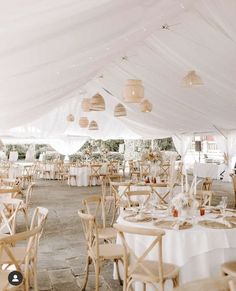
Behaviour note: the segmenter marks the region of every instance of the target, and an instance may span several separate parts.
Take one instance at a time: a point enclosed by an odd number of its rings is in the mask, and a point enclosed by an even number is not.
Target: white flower
[[[178,210],[184,209],[185,208],[190,207],[192,206],[194,201],[193,198],[188,195],[189,194],[184,193],[180,193],[178,194],[174,197],[173,198],[171,202],[172,205]]]

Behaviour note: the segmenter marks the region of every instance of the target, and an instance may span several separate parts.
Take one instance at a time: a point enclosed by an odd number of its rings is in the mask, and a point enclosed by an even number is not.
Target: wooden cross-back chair
[[[151,175],[151,168],[150,164],[144,163],[140,163],[140,175],[141,179],[147,177]]]
[[[110,163],[108,165],[108,170],[109,174],[114,175],[114,174],[118,174],[119,170],[119,161],[110,161]]]
[[[213,179],[208,177],[207,177],[203,180],[202,185],[202,189],[200,190],[209,191],[212,189]]]
[[[232,179],[233,186],[235,197],[235,209],[236,207],[236,177],[233,173],[232,175],[230,175]]]
[[[166,183],[157,183],[156,185],[150,184],[151,190],[154,196],[155,195],[158,199],[160,204],[168,204],[168,200],[167,202],[168,196],[169,196],[173,193],[172,192],[174,185],[172,187],[170,186]],[[166,190],[167,191],[163,194],[164,193],[160,193],[159,189],[158,191],[159,187],[161,189],[165,188]]]
[[[11,199],[7,198],[0,201],[0,238],[2,234],[8,234],[12,235],[15,234],[16,226],[16,218],[19,211],[23,204],[23,201],[19,199]]]
[[[85,271],[85,279],[81,290],[85,290],[87,284],[89,272],[89,264],[93,263],[95,270],[95,290],[98,291],[99,289],[99,276],[102,266],[103,261],[111,260],[116,263],[117,271],[118,271],[118,261],[123,261],[123,247],[120,245],[111,243],[107,244],[103,244],[99,243],[99,233],[95,217],[90,214],[85,214],[83,210],[77,212],[81,220],[86,241],[87,245],[87,259]],[[118,273],[118,277],[121,283],[120,277]]]
[[[153,285],[155,289],[163,291],[165,281],[169,279],[173,281],[174,287],[178,286],[179,282],[179,268],[172,264],[163,263],[162,258],[162,238],[165,233],[163,230],[157,229],[152,229],[136,227],[132,227],[116,224],[114,226],[118,232],[118,234],[122,242],[124,249],[124,290],[128,290],[132,288],[132,284],[137,281],[142,282],[145,290],[146,290],[146,285],[149,284]],[[149,246],[145,246],[141,255],[137,255],[134,250],[133,246],[129,245],[126,239],[125,234],[131,234],[143,236],[149,236],[153,237],[153,239]],[[151,252],[155,251],[157,255],[155,259],[152,255],[152,260],[147,259]],[[155,285],[157,282],[161,289],[157,289]],[[156,249],[156,248],[158,248],[158,253]]]
[[[77,173],[75,172],[76,168],[76,165],[72,165],[69,167],[68,174],[68,184],[71,186],[73,184],[73,180],[75,185],[76,185]]]
[[[109,195],[106,195],[106,192],[103,192],[103,199],[105,207],[108,205],[109,207],[109,212],[108,210],[109,214],[112,208],[112,224],[114,223],[117,216],[119,212],[119,208],[124,204],[123,206],[126,206],[127,202],[127,198],[125,194],[128,191],[130,191],[130,187],[131,183],[129,182],[116,182],[109,180],[110,188],[110,190]],[[120,192],[120,187],[121,187],[125,188],[121,191]]]
[[[64,180],[68,179],[69,175],[69,172],[71,164],[69,163],[62,163],[61,166],[61,172],[59,172],[59,180],[65,181]]]
[[[3,278],[3,280],[0,280],[0,290],[7,290],[12,287],[6,279],[10,271],[8,270],[11,265],[12,269],[12,266],[23,275],[23,281],[21,287],[26,291],[30,290],[30,278],[34,273],[31,265],[31,261],[37,256],[36,251],[38,236],[42,230],[42,225],[34,228],[28,231],[0,238],[0,258],[1,258],[0,262],[2,266],[2,270],[0,272],[0,278]],[[17,243],[23,241],[27,241],[26,247],[12,247],[12,245],[16,245]],[[34,277],[34,288],[33,290],[37,291],[38,289],[36,281]]]
[[[212,202],[213,192],[208,190],[197,190],[197,193],[195,195],[195,199],[199,201],[201,207],[202,206],[211,206],[212,204]]]
[[[128,202],[128,206],[130,207],[139,205],[141,200],[143,200],[142,201],[143,206],[145,206],[149,200],[151,196],[151,191],[148,191],[142,190],[140,191],[127,191],[125,194],[127,198]],[[135,198],[133,201],[132,198]]]
[[[117,234],[115,229],[112,226],[112,220],[111,218],[109,223],[107,218],[106,211],[103,199],[103,197],[98,195],[93,195],[82,201],[83,204],[88,215],[89,214],[96,218],[96,224],[98,228],[98,232],[99,238],[107,242],[111,242],[111,241],[115,240]]]
[[[131,180],[133,176],[137,177],[138,180],[140,177],[140,168],[139,163],[137,166],[136,162],[135,162],[131,160],[127,162],[129,163],[129,173]]]
[[[24,186],[25,184],[33,182],[35,173],[36,173],[36,163],[35,165],[24,167],[23,173],[21,177],[20,177],[23,183]]]
[[[161,181],[167,182],[169,181],[170,171],[170,163],[168,162],[161,164],[160,169],[160,174],[159,174]]]
[[[89,185],[92,186],[92,183],[93,179],[99,180],[97,179],[99,179],[101,175],[101,171],[102,165],[97,165],[93,164],[90,166],[91,172],[89,176]]]
[[[110,161],[110,163],[108,165],[108,170],[107,175],[108,177],[107,181],[109,182],[110,180],[115,181],[121,181],[121,180],[123,176],[123,175],[119,173],[120,162],[118,161]]]
[[[23,233],[28,238],[28,242],[26,247],[24,246],[7,246],[14,258],[14,262],[7,256],[2,256],[1,260],[1,264],[4,264],[6,271],[11,266],[17,263],[19,268],[21,268],[22,272],[25,277],[25,290],[29,290],[30,278],[31,278],[33,283],[34,289],[36,291],[38,290],[37,279],[37,257],[39,241],[44,229],[44,228],[48,214],[48,209],[41,207],[37,207],[34,212],[31,221],[30,230]],[[15,245],[15,243],[19,241],[24,240],[24,235],[22,237],[22,233],[16,234],[16,238],[12,240],[10,235],[9,240],[5,240],[5,242],[9,242]],[[23,271],[23,270],[27,269],[27,271]]]

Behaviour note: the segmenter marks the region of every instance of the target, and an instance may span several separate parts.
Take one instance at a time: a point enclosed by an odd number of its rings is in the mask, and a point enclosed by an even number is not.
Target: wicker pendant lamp
[[[182,83],[183,86],[186,87],[190,87],[198,85],[203,85],[203,82],[200,76],[195,73],[197,72],[193,71],[189,71],[187,75],[183,78]]]
[[[142,100],[141,107],[141,112],[143,112],[147,113],[152,111],[152,103],[146,99],[143,101]]]
[[[129,79],[131,80],[127,80],[124,88],[123,95],[124,101],[130,103],[140,103],[141,101],[144,97],[144,88],[141,80],[137,80]]]
[[[103,96],[98,93],[92,97],[90,103],[90,111],[105,111],[105,102]]]
[[[93,120],[93,121],[90,122],[89,127],[88,129],[91,130],[98,130],[98,126],[97,122]]]
[[[89,98],[83,98],[81,105],[82,111],[85,112],[89,112],[90,110],[90,105],[91,107],[90,100]]]
[[[81,128],[87,128],[89,124],[89,121],[87,117],[81,117],[79,120],[79,124]]]
[[[127,116],[126,108],[120,103],[118,103],[115,107],[114,112],[114,116],[117,117]]]
[[[74,122],[75,118],[73,114],[69,114],[66,119],[68,122]]]

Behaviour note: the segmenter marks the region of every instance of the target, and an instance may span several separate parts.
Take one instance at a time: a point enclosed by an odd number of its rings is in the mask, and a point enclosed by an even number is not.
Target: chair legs
[[[119,268],[118,261],[118,260],[113,261],[115,262],[116,266],[117,275],[119,282],[122,287],[123,283],[123,282],[120,276]]]
[[[35,257],[33,264],[33,273],[34,287],[34,291],[38,291],[38,287],[37,274],[37,260]]]
[[[100,270],[99,263],[97,260],[95,263],[95,274],[96,278],[95,281],[96,279],[95,286],[95,290],[98,291],[99,291],[99,276]]]
[[[87,257],[87,259],[85,269],[85,275],[84,282],[82,286],[82,290],[85,290],[87,285],[89,272],[89,265],[91,264],[91,260],[90,257]]]
[[[29,225],[28,212],[26,208],[23,208],[22,210],[25,220],[26,225],[26,229],[29,230]]]
[[[179,286],[179,274],[174,278],[172,279],[173,283],[173,287],[175,288]]]

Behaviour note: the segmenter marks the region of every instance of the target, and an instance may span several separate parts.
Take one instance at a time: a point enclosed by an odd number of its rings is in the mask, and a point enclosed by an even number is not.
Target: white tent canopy
[[[15,0],[10,0],[3,4],[0,13],[0,37],[1,41],[0,54],[0,133],[1,137],[22,138],[37,140],[57,140],[74,146],[74,141],[78,138],[78,145],[89,137],[106,139],[111,138],[157,138],[197,132],[215,132],[217,127],[226,133],[236,128],[236,84],[235,80],[236,72],[236,2],[232,0],[223,1],[219,0],[118,0],[62,0],[42,1],[22,0],[21,5]],[[126,80],[132,78],[142,79],[145,89],[145,97],[153,103],[152,113],[141,113],[138,105],[126,104],[128,117],[117,118],[113,117],[113,111],[116,104],[123,101],[122,92]],[[106,103],[106,112],[81,113],[80,104],[83,97],[90,97],[98,92],[103,95]],[[189,70],[194,70],[203,78],[204,85],[194,88],[182,88],[181,81]],[[81,115],[98,121],[99,131],[82,130],[78,125],[78,119]],[[66,123],[66,116],[71,113],[76,117],[76,122],[71,124]]]

